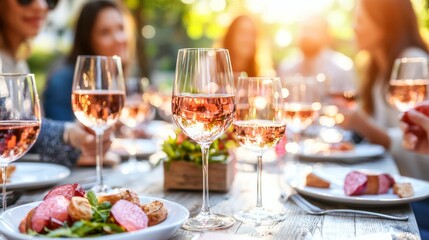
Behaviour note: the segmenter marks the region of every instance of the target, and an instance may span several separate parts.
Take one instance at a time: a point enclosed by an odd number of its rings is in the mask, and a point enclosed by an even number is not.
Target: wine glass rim
[[[107,59],[121,59],[120,56],[115,55],[111,56],[97,55],[78,55],[78,58],[92,58]]]
[[[278,80],[279,82],[280,78],[281,77],[273,76],[265,76],[251,77],[243,76],[239,76],[238,79],[256,80]]]
[[[32,73],[0,73],[0,76],[7,77],[33,77],[34,79],[34,74]]]
[[[395,61],[399,63],[399,62],[403,63],[412,62],[412,63],[419,62],[426,62],[429,60],[425,57],[400,57],[402,58],[397,58]]]
[[[179,51],[228,51],[228,49],[224,48],[183,48],[179,49]]]

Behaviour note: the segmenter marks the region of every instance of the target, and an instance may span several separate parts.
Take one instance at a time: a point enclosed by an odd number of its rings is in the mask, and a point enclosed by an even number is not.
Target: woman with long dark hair
[[[107,0],[97,0],[95,1],[88,1],[83,7],[76,23],[74,41],[71,51],[62,63],[49,76],[43,96],[43,103],[46,116],[54,119],[71,121],[75,119],[72,109],[70,95],[71,97],[74,69],[78,55],[96,55],[111,56],[116,55],[121,57],[123,68],[127,70],[134,46],[131,36],[131,31],[127,31],[130,23],[128,13],[118,2]]]

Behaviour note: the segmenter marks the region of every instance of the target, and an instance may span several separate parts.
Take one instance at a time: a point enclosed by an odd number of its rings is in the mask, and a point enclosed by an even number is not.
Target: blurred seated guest
[[[93,1],[88,1],[83,7],[77,20],[75,28],[75,34],[73,46],[71,51],[65,60],[51,73],[49,77],[43,93],[43,104],[46,117],[58,120],[74,121],[75,117],[72,110],[71,98],[74,68],[78,55],[96,55],[111,56],[116,55],[121,57],[123,67],[126,71],[129,63],[131,51],[134,45],[127,31],[127,16],[125,10],[118,2],[107,0],[97,0]]]
[[[426,173],[420,172],[409,163],[410,158],[414,157],[403,151],[399,126],[399,112],[387,103],[386,98],[389,85],[390,77],[395,59],[402,57],[428,57],[428,49],[420,34],[415,13],[410,0],[381,0],[377,1],[365,0],[359,0],[356,9],[356,19],[355,28],[356,40],[359,50],[366,50],[369,55],[366,74],[362,81],[359,92],[362,106],[361,111],[344,112],[345,118],[343,126],[354,130],[371,142],[382,145],[387,149],[391,150],[402,174],[416,177],[429,179]]]
[[[258,76],[271,75],[275,74],[273,68],[269,45],[265,40],[262,30],[258,26],[256,20],[246,15],[242,15],[235,18],[231,23],[226,32],[222,41],[221,47],[229,50],[232,68],[235,76],[235,80],[237,83],[237,78],[240,74],[244,74],[248,76]]]
[[[0,0],[0,8],[3,12],[0,15],[0,71],[11,73],[28,73],[29,69],[26,60],[30,53],[30,45],[29,40],[37,35],[45,22],[48,11],[54,8],[58,1],[54,0],[49,1],[43,0],[24,1],[8,0]],[[40,160],[44,162],[53,162],[71,167],[78,163],[79,156],[90,158],[95,162],[95,136],[84,129],[82,125],[70,122],[55,121],[43,118],[40,132],[37,140],[30,151],[40,154]],[[111,144],[108,133],[103,142],[105,149]]]
[[[304,19],[300,25],[297,39],[297,43],[300,53],[296,61],[291,62],[287,60],[283,60],[278,67],[278,75],[282,78],[292,75],[299,74],[305,76],[316,76],[321,73],[324,74],[328,82],[328,91],[334,93],[355,90],[355,81],[356,75],[352,60],[348,57],[341,53],[333,50],[329,47],[331,40],[328,23],[324,17],[316,15]]]

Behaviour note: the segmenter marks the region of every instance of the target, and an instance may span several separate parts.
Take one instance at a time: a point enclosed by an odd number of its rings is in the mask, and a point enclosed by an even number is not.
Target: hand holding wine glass
[[[76,64],[73,84],[72,101],[72,105],[75,116],[80,122],[94,131],[96,136],[96,149],[97,147],[96,161],[97,184],[92,188],[96,192],[105,192],[111,188],[103,183],[102,173],[103,157],[102,144],[104,131],[116,123],[124,104],[125,94],[125,88],[121,62],[120,57],[115,56],[111,57],[103,56],[79,56]]]
[[[284,101],[281,92],[281,83],[279,77],[239,77],[236,97],[237,111],[234,123],[234,132],[240,145],[257,154],[258,161],[257,168],[257,199],[256,207],[248,211],[242,211],[233,215],[236,219],[244,222],[262,225],[270,225],[274,223],[285,219],[285,215],[280,213],[268,211],[262,206],[262,191],[261,187],[262,169],[262,157],[263,153],[270,149],[274,148],[284,135],[286,130],[286,124],[283,113],[284,105]]]
[[[233,77],[228,50],[224,49],[198,49],[181,49],[178,53],[175,78],[172,97],[172,104],[173,120],[182,131],[189,137],[201,146],[202,154],[203,192],[203,201],[201,211],[198,215],[185,221],[182,227],[187,230],[200,231],[228,228],[236,221],[231,217],[211,213],[209,202],[208,175],[208,156],[211,143],[229,128],[233,120],[235,113],[235,101]]]
[[[29,150],[36,140],[40,130],[41,120],[40,106],[37,91],[33,74],[0,74],[0,160],[0,164],[2,171],[2,199],[3,197],[2,206],[4,212],[6,209],[6,171],[8,164],[20,158]]]

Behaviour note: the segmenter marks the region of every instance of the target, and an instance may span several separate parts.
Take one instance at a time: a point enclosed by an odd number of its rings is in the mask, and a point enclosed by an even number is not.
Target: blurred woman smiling
[[[71,121],[75,119],[72,109],[70,96],[72,91],[72,86],[74,70],[74,66],[78,55],[96,55],[111,56],[116,55],[121,57],[122,63],[124,70],[128,69],[129,63],[134,47],[134,43],[131,36],[132,34],[127,27],[132,27],[131,21],[128,21],[128,14],[124,8],[116,2],[107,0],[88,1],[83,7],[75,27],[75,32],[74,43],[71,51],[64,61],[52,73],[49,77],[43,96],[44,100],[44,108],[46,116],[58,120],[67,120]]]
[[[0,7],[1,11],[0,18],[0,71],[11,73],[29,73],[29,68],[26,61],[30,54],[30,40],[37,36],[44,24],[49,10],[52,10],[57,4],[59,0],[0,0]],[[65,165],[70,167],[76,164],[79,156],[86,156],[90,158],[95,155],[95,139],[93,135],[84,130],[80,124],[69,122],[54,121],[44,118],[39,136],[34,146],[30,151],[38,153],[41,161],[53,162]],[[104,144],[106,150],[110,143],[110,139],[106,138]]]

